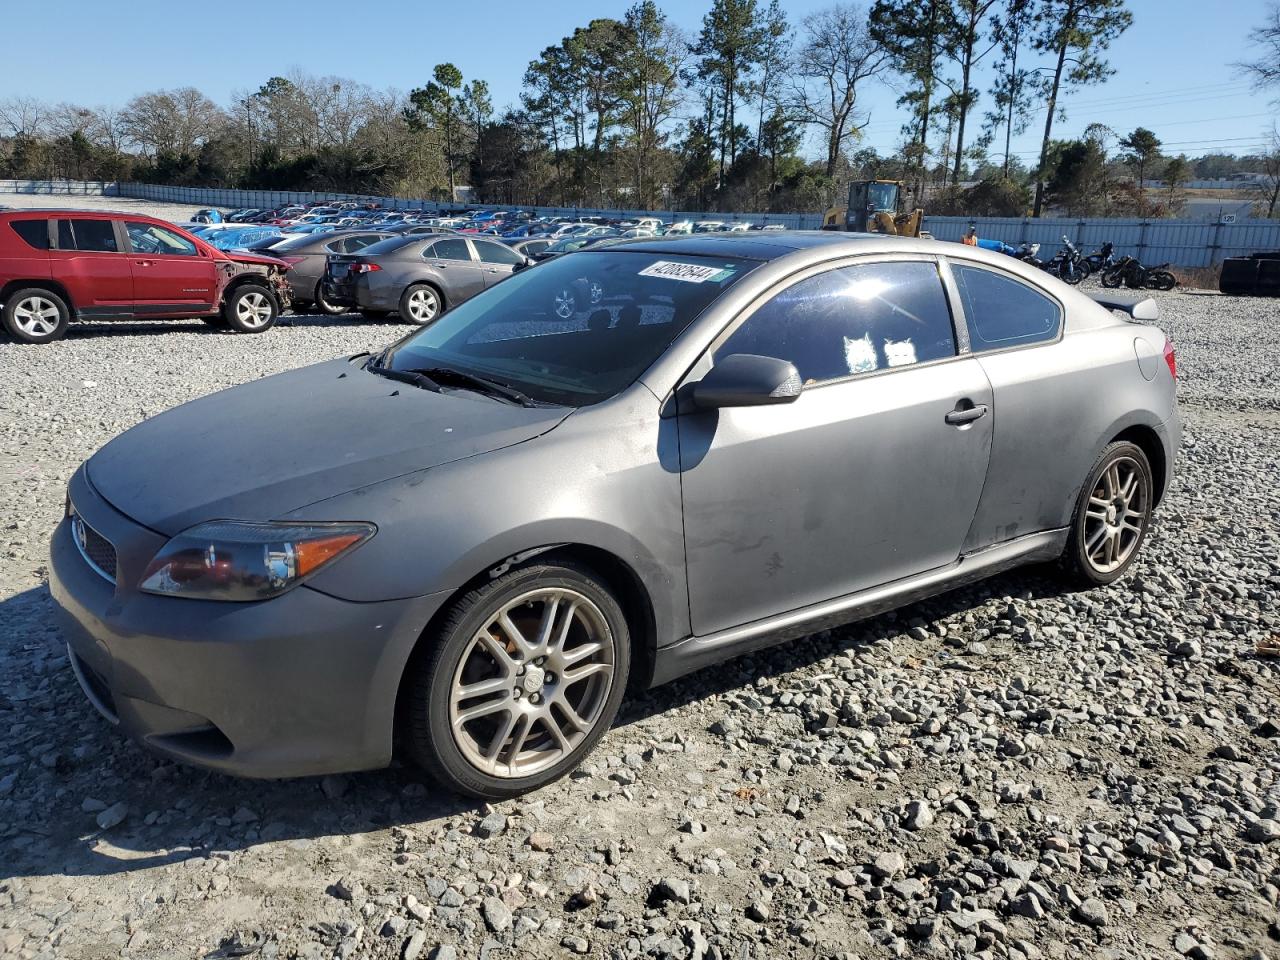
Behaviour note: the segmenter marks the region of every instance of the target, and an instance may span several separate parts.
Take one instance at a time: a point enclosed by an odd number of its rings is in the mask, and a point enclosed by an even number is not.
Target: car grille
[[[77,513],[73,513],[71,519],[73,537],[82,556],[91,568],[102,577],[112,583],[116,582],[117,559],[115,547],[109,541],[95,530]]]

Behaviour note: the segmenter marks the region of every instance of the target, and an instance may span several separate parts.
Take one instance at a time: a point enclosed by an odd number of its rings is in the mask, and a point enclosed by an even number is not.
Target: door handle
[[[432,265],[439,269],[443,269],[447,268],[448,264],[440,262],[436,262]]]
[[[148,260],[139,260],[134,262],[137,266],[148,267],[152,265],[152,261]]]
[[[961,401],[956,408],[946,414],[944,419],[947,424],[961,426],[969,424],[986,415],[988,408],[985,404],[962,406],[966,401]]]
[[[486,272],[489,273],[493,273],[495,274],[499,272],[497,268],[486,268]]]

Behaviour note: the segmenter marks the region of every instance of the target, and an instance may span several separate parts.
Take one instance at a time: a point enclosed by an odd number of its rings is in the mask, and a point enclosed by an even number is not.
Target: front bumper
[[[89,484],[82,467],[71,483],[71,498],[84,521],[117,546],[117,584],[108,581],[85,561],[64,518],[51,540],[50,588],[73,668],[90,702],[127,734],[162,755],[232,774],[261,777],[301,776],[382,767],[391,760],[396,694],[409,654],[445,594],[373,603],[346,602],[302,585],[272,600],[244,604],[159,597],[135,591],[141,558],[165,538],[132,522],[106,503]]]

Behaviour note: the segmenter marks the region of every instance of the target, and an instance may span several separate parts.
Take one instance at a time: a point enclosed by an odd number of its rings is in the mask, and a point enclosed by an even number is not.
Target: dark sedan
[[[395,235],[390,232],[370,229],[356,229],[347,231],[305,235],[285,240],[271,247],[271,253],[290,264],[288,278],[295,295],[295,312],[308,312],[312,309],[329,315],[347,312],[344,305],[331,303],[326,299],[322,288],[325,275],[327,258],[332,254],[347,254],[354,253]]]
[[[367,247],[358,254],[329,256],[323,295],[333,306],[355,308],[367,319],[380,319],[397,312],[403,322],[423,326],[432,323],[440,314],[510,276],[515,269],[531,261],[501,242],[484,239],[434,234],[426,236],[396,236]]]

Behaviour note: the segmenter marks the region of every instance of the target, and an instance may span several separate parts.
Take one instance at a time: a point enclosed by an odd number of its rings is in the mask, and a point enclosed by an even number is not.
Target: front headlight
[[[199,525],[173,537],[154,557],[140,582],[141,591],[162,595],[226,601],[252,601],[273,597],[291,588],[373,535],[376,527],[363,523],[255,523],[232,521],[216,521]]]

